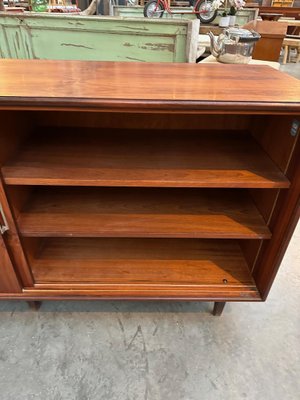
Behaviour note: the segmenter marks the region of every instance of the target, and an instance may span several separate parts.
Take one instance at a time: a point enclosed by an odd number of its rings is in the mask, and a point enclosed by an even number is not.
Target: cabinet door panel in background
[[[0,235],[0,293],[16,293],[21,292],[21,288],[15,273],[11,260],[4,241],[2,235]]]

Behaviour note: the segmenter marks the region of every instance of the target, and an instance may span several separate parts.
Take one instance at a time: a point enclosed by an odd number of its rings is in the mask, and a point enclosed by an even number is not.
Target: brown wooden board
[[[216,294],[222,295],[225,291],[234,290],[236,296],[260,298],[238,245],[235,241],[228,241],[161,239],[91,239],[57,238],[55,239],[45,239],[32,262],[32,266],[37,288],[43,286],[48,289],[68,287],[68,282],[74,288],[80,289],[81,284],[93,284],[101,292],[101,284],[105,292],[109,286],[112,293],[116,290],[122,297],[122,290],[127,296],[130,291],[133,296],[146,295],[154,291],[159,285],[159,296],[164,297],[176,290],[178,296],[207,296],[207,291],[211,289]]]
[[[35,236],[40,237],[49,236],[98,237],[145,237],[214,238],[267,239],[271,237],[271,233],[255,207],[248,193],[243,191],[223,190],[168,189],[114,188],[56,188],[44,188],[34,191],[20,215],[18,221],[20,231],[23,236]]]
[[[63,130],[65,131],[54,130],[47,135],[45,130],[33,136],[15,157],[2,168],[5,183],[13,185],[61,185],[128,186],[185,187],[225,187],[248,188],[286,188],[290,185],[287,179],[250,135],[233,132],[170,131],[166,133],[141,130],[134,132],[130,131],[86,130]]]
[[[216,110],[237,110],[262,112],[266,110],[297,112],[300,108],[299,102],[300,82],[296,79],[266,66],[230,65],[219,64],[213,65],[154,63],[98,62],[39,60],[6,60],[0,60],[0,107],[8,105],[39,108],[48,107],[71,107],[104,109],[151,110],[201,111],[205,109]]]

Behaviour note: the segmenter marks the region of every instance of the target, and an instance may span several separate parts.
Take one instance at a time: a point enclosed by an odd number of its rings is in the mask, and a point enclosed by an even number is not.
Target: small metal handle
[[[2,236],[6,231],[10,230],[9,229],[8,224],[4,213],[3,210],[1,203],[0,204],[0,213],[2,217],[4,225],[3,226],[0,222],[0,232]]]

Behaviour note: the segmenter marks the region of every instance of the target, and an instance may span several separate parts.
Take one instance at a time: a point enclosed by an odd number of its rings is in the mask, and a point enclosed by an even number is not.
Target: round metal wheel
[[[211,22],[216,18],[217,14],[217,10],[213,10],[213,0],[200,0],[196,5],[194,10],[200,12],[196,14],[202,23],[206,24]]]
[[[164,12],[164,8],[162,4],[156,0],[152,0],[148,2],[147,2],[144,8],[144,16],[150,18],[161,18]]]

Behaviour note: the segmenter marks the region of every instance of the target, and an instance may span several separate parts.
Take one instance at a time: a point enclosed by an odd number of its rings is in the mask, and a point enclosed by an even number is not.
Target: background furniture
[[[274,68],[274,69],[279,70],[280,66],[280,63],[276,62],[272,61],[274,62],[269,61],[252,59],[249,64],[250,65],[265,65]],[[213,55],[210,55],[199,62],[199,64],[209,63],[210,64],[214,63],[212,64],[218,63],[220,64],[217,60]]]
[[[297,19],[300,19],[300,8],[299,6],[291,7],[283,7],[277,8],[279,7],[265,6],[260,6],[259,8],[259,12],[262,13],[276,13],[281,12],[279,13],[284,15],[282,16],[295,18]]]
[[[168,62],[195,62],[197,53],[197,39],[199,32],[199,20],[170,20],[166,21],[146,19],[127,19],[108,17],[70,15],[66,14],[60,15],[49,15],[45,13],[34,14],[30,13],[19,16],[15,14],[3,13],[0,17],[0,58],[37,59],[121,61]]]
[[[139,6],[128,7],[126,6],[113,6],[113,15],[122,17],[131,18],[143,18],[143,7]],[[259,10],[252,8],[244,8],[241,10],[237,11],[236,18],[236,24],[242,25],[252,20],[257,18]],[[171,7],[177,12],[182,11],[183,14],[178,13],[170,15],[165,11],[162,18],[167,19],[197,19],[196,14],[186,13],[188,8],[180,6],[181,7]],[[218,15],[212,23],[212,25],[218,24],[220,17]],[[223,10],[221,7],[219,10],[220,14]]]
[[[299,100],[300,84],[298,80],[266,66],[128,63],[24,60],[0,60],[0,106],[2,126],[0,133],[0,200],[3,210],[2,217],[0,298],[33,301],[48,299],[178,299],[216,302],[214,313],[220,315],[225,301],[261,301],[266,299],[299,216],[300,182]]]
[[[272,4],[270,4],[274,7],[293,7],[294,0],[272,0]]]
[[[290,61],[290,53],[291,49],[295,49],[296,51],[296,62],[297,64],[300,60],[300,36],[299,39],[285,38],[283,42],[284,51],[283,64],[285,64]]]
[[[287,23],[280,23],[276,21],[261,21],[257,20],[255,21],[251,21],[243,27],[247,29],[252,29],[260,33],[261,37],[259,41],[255,45],[253,53],[253,59],[265,60],[270,61],[278,61],[280,56],[281,49],[283,44],[283,40],[285,39],[287,30]]]
[[[288,27],[286,36],[283,42],[284,51],[283,64],[286,64],[287,60],[288,62],[290,58],[290,51],[291,49],[295,49],[297,53],[296,58],[296,62],[300,62],[300,20],[293,20],[283,19],[279,21],[280,23],[287,24],[287,28]]]

